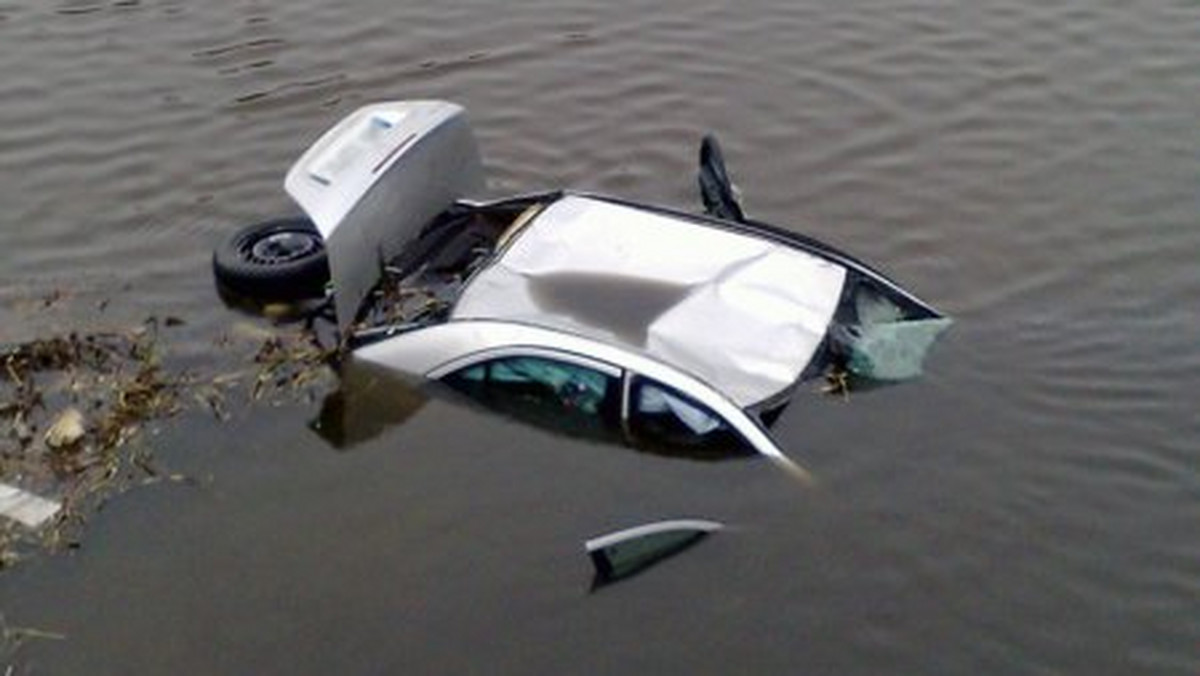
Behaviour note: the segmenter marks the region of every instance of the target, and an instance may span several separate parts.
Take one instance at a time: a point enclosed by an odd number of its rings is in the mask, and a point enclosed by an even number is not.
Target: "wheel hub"
[[[285,263],[300,259],[315,252],[320,249],[320,242],[311,233],[291,232],[284,231],[270,234],[250,244],[248,252],[250,258],[258,262],[271,265]]]

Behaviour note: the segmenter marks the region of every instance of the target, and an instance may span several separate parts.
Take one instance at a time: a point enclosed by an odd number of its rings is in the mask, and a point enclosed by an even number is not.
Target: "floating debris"
[[[44,441],[49,448],[57,450],[72,446],[80,441],[86,433],[84,415],[76,408],[72,407],[65,410],[49,428],[44,437]]]
[[[840,396],[844,400],[848,400],[851,388],[850,379],[850,373],[843,368],[834,367],[825,374],[825,381],[820,390],[823,394],[835,396]]]
[[[68,639],[64,633],[31,627],[10,625],[6,618],[0,613],[0,664],[4,665],[3,676],[13,676],[18,673],[34,673],[23,668],[18,671],[16,661],[24,646],[30,641],[62,641]]]
[[[327,367],[338,357],[338,349],[322,346],[309,331],[304,331],[297,334],[275,335],[263,341],[253,361],[260,366],[251,391],[251,399],[259,400],[269,391],[288,391],[293,393],[306,390],[314,385],[322,385],[321,390],[328,389],[324,384],[333,385],[332,370]]]
[[[191,479],[159,468],[145,439],[145,429],[188,408],[211,411],[217,420],[224,422],[248,403],[261,400],[270,403],[320,398],[336,381],[328,364],[336,358],[336,351],[322,347],[311,332],[301,329],[283,331],[248,325],[224,338],[217,346],[242,352],[255,362],[234,372],[201,377],[168,367],[159,329],[186,325],[184,318],[153,318],[124,330],[49,336],[0,347],[0,569],[12,565],[31,549],[56,550],[75,547],[87,514],[111,495],[134,486],[155,482],[194,483]]]
[[[57,529],[74,520],[72,506],[96,497],[121,483],[118,479],[131,454],[123,449],[148,421],[178,412],[177,396],[186,379],[163,370],[157,348],[158,321],[153,319],[128,331],[79,334],[41,338],[0,349],[0,480],[0,514],[32,531],[50,530],[34,534],[42,543],[67,541]],[[0,542],[0,566],[18,558],[11,548],[27,537],[5,524]],[[38,497],[38,493],[61,495],[61,502]]]
[[[60,503],[42,498],[38,496],[11,485],[0,483],[0,516],[16,521],[30,528],[37,528],[57,514],[61,507]]]

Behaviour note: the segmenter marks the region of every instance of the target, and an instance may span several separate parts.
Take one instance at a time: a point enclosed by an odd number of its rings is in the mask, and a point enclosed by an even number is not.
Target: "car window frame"
[[[724,421],[761,455],[790,471],[806,474],[805,470],[794,463],[783,451],[762,422],[748,411],[738,406],[727,397],[700,378],[659,362],[651,361],[648,368],[626,368],[622,390],[622,422],[628,434],[629,415],[632,404],[632,388],[634,376],[639,376],[664,385],[683,394],[709,409]]]
[[[627,369],[595,358],[580,355],[574,352],[538,346],[504,346],[476,351],[447,361],[429,370],[425,376],[430,379],[438,380],[457,371],[489,361],[509,358],[530,357],[559,361],[571,365],[594,370],[614,379],[622,389],[623,397],[624,379]]]
[[[761,421],[700,378],[656,359],[582,336],[566,334],[540,327],[520,327],[537,335],[548,334],[555,340],[564,342],[566,346],[555,347],[519,342],[479,347],[454,356],[422,370],[426,379],[437,380],[449,373],[492,357],[536,355],[559,359],[585,367],[594,368],[621,380],[620,416],[622,427],[627,426],[632,374],[638,374],[669,386],[691,397],[714,411],[740,433],[762,455],[780,467],[806,481],[811,480],[810,474],[786,455]],[[474,321],[461,320],[436,326],[461,328],[479,323]],[[595,357],[583,354],[580,348],[595,349],[602,354]]]

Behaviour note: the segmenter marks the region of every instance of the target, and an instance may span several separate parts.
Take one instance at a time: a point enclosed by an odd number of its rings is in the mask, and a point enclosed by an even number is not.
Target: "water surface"
[[[63,633],[66,640],[30,640],[15,656],[16,673],[1116,673],[1196,674],[1200,669],[1200,425],[1194,411],[1200,388],[1197,153],[1200,136],[1200,9],[1193,2],[1001,1],[972,6],[937,1],[573,2],[235,2],[16,0],[0,6],[0,220],[0,318],[4,339],[167,314],[186,319],[170,346],[176,361],[212,373],[235,359],[213,345],[240,318],[217,301],[208,270],[212,243],[236,225],[293,211],[280,187],[287,167],[321,131],[361,103],[388,98],[447,97],[468,106],[497,194],[567,186],[693,209],[695,151],[702,132],[717,131],[750,214],[830,241],[874,262],[957,320],[919,382],[834,399],[803,395],[778,422],[783,448],[819,475],[820,488],[805,491],[765,462],[692,463],[557,437],[436,398],[345,452],[308,429],[320,403],[243,411],[225,426],[193,413],[172,421],[152,443],[165,463],[206,478],[199,488],[164,485],[122,495],[97,517],[79,553],[34,561],[0,577],[0,608],[9,624]],[[734,526],[689,552],[622,584],[591,594],[583,540],[615,528],[677,515],[714,518]]]

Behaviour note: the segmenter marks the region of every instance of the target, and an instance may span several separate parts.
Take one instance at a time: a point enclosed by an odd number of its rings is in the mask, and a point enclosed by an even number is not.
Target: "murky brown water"
[[[762,220],[793,225],[871,260],[958,319],[921,381],[850,398],[801,398],[778,423],[785,449],[819,474],[821,488],[805,492],[765,462],[692,464],[556,437],[435,398],[371,440],[338,452],[307,427],[320,405],[254,409],[222,427],[198,413],[177,419],[152,442],[166,463],[211,481],[138,490],[109,503],[76,554],[36,560],[0,577],[0,610],[9,624],[65,634],[65,640],[31,639],[15,655],[16,673],[1115,673],[1200,673],[1200,419],[1194,414],[1200,386],[1200,189],[1200,7],[1183,1],[814,2],[507,2],[354,3],[13,0],[0,5],[0,324],[5,341],[59,328],[170,314],[186,319],[171,347],[177,359],[203,373],[228,366],[212,341],[236,320],[211,291],[210,246],[234,225],[291,210],[280,186],[288,164],[339,115],[376,98],[446,97],[469,107],[497,194],[564,185],[678,206],[695,206],[693,164],[699,135],[717,130],[750,212]],[[631,581],[590,594],[584,538],[639,521],[687,515],[719,519],[734,527]]]

